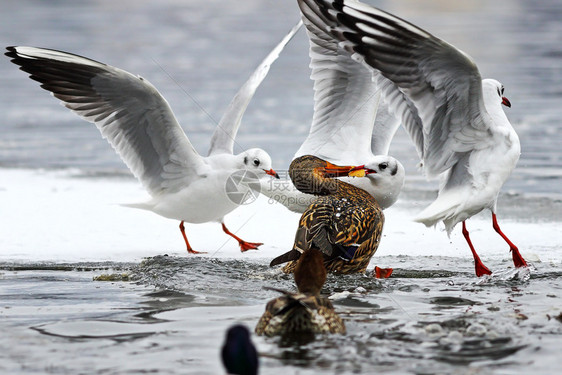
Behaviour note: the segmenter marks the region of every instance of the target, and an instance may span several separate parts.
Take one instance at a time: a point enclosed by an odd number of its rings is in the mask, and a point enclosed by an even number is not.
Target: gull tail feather
[[[124,203],[118,204],[123,207],[124,207],[140,209],[147,210],[152,210],[153,206],[148,203],[144,202],[140,202],[138,203]]]
[[[413,219],[416,222],[422,223],[428,227],[436,226],[441,220],[444,224],[448,235],[450,236],[452,230],[457,223],[466,219],[466,217],[462,217],[458,214],[463,211],[458,209],[461,204],[450,199],[446,196],[440,196]]]

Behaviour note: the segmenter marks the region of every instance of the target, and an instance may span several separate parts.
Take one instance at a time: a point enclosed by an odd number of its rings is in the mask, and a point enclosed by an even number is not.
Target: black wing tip
[[[27,72],[24,68],[24,65],[31,59],[26,56],[21,54],[22,53],[17,50],[22,46],[10,46],[6,47],[7,51],[3,54],[6,56],[10,58],[12,63],[13,63],[19,66],[21,70]]]
[[[10,46],[6,47],[7,52],[4,53],[4,55],[12,59],[12,61],[16,60],[16,59],[20,58],[17,51],[17,46]]]
[[[17,49],[20,46],[7,46],[4,55],[8,57],[12,63],[18,66],[20,70],[30,74],[30,78],[39,82],[43,82],[36,78],[38,77],[33,77],[32,74],[33,72],[26,68],[27,62],[30,60],[24,56],[20,55]]]
[[[290,261],[296,260],[300,258],[301,254],[302,253],[297,250],[293,249],[275,258],[271,261],[269,267],[273,267],[280,264],[286,263]]]
[[[39,47],[25,46],[7,46],[6,49],[5,55],[11,58],[13,63],[20,66],[25,65],[25,62],[34,61],[40,61],[43,63],[48,63],[63,66],[77,66],[91,70],[97,68],[94,66],[89,66],[80,62],[74,62],[61,60],[53,57],[41,56],[29,56],[26,54],[18,51],[18,48],[25,48],[36,49],[42,51],[47,51],[55,53],[89,61],[91,63],[98,64],[102,67],[98,67],[97,70],[103,70],[104,67],[110,67],[109,65],[99,61],[80,55],[56,49]]]

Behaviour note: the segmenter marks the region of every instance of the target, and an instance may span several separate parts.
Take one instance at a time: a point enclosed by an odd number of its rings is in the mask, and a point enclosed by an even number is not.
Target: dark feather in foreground
[[[229,374],[246,375],[257,375],[259,365],[257,352],[250,338],[250,332],[245,326],[239,325],[235,325],[228,329],[225,342],[222,348],[221,356],[223,364]]]

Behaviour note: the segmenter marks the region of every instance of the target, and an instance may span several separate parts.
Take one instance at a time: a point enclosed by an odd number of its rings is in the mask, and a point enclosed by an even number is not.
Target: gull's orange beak
[[[280,179],[280,178],[277,172],[276,173],[273,169],[267,170],[264,169],[265,173],[274,177],[278,179]]]
[[[510,102],[506,97],[502,97],[502,104],[508,107],[511,107],[511,103]]]

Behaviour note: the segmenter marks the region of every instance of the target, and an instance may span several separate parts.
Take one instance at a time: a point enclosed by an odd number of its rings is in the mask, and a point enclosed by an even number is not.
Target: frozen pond
[[[263,197],[225,217],[227,225],[245,239],[266,243],[260,250],[241,254],[235,241],[223,234],[218,224],[186,225],[193,246],[209,255],[187,256],[176,222],[117,205],[144,200],[147,196],[95,128],[66,110],[5,58],[0,59],[0,330],[0,374],[38,374],[221,374],[219,353],[227,327],[239,322],[253,329],[268,300],[277,296],[263,286],[293,289],[293,279],[267,267],[270,260],[291,247],[298,217]],[[484,77],[495,77],[503,83],[513,107],[505,111],[521,138],[523,156],[499,199],[499,222],[533,267],[514,271],[506,245],[493,231],[488,212],[467,222],[482,260],[495,272],[491,278],[474,278],[472,259],[458,227],[449,240],[444,232],[411,222],[411,218],[431,201],[438,183],[425,181],[417,171],[415,151],[404,131],[397,135],[390,152],[405,164],[408,176],[402,199],[387,211],[383,241],[370,266],[395,267],[392,278],[380,281],[364,276],[329,277],[324,289],[347,324],[347,336],[320,336],[314,341],[292,342],[254,336],[264,374],[332,374],[336,373],[435,374],[556,374],[562,345],[562,105],[562,2],[521,0],[455,2],[402,0],[369,2],[402,16],[461,48],[476,60]],[[207,0],[49,2],[4,0],[0,17],[0,45],[31,45],[58,49],[87,56],[147,77],[164,95],[198,151],[205,154],[215,125],[232,96],[254,68],[299,18],[296,3],[248,0],[241,3]],[[259,146],[271,153],[276,171],[284,169],[306,135],[312,114],[312,84],[309,79],[307,38],[301,30],[275,64],[245,115],[237,140],[239,150]]]

